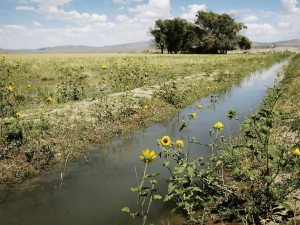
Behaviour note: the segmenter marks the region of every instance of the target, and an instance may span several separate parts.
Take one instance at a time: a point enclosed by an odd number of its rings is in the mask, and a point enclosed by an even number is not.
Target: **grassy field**
[[[40,173],[42,169],[58,162],[83,155],[87,146],[93,143],[106,141],[108,139],[161,120],[181,108],[194,102],[202,97],[209,95],[212,91],[225,92],[226,88],[238,82],[251,72],[267,67],[290,56],[286,54],[272,55],[267,54],[257,55],[187,55],[121,54],[7,54],[0,63],[1,83],[1,142],[0,161],[1,175],[0,182],[2,190],[7,190],[10,184]]]

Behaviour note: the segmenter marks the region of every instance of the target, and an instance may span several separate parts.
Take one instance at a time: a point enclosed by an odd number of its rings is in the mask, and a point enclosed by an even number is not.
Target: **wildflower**
[[[163,67],[163,63],[159,63],[159,66]]]
[[[57,83],[57,87],[58,86],[61,84]]]
[[[37,98],[32,99],[36,102],[37,100]]]
[[[126,60],[126,57],[123,57],[124,60]]]
[[[147,104],[144,108],[147,110],[148,109]]]
[[[27,88],[31,89],[31,85],[27,85]]]
[[[161,144],[164,146],[169,146],[171,144],[171,140],[169,136],[164,136],[161,140]]]
[[[193,119],[196,119],[196,113],[193,113],[192,116]]]
[[[134,60],[135,59],[131,59],[132,63]]]
[[[300,155],[300,152],[298,148],[294,149],[292,151],[293,156],[294,155]]]
[[[145,163],[148,164],[153,163],[151,162],[155,161],[156,156],[154,151],[150,151],[147,149],[148,150],[143,150],[142,154],[141,152],[140,160]]]
[[[103,79],[103,83],[105,84],[105,79]]]
[[[119,66],[118,70],[122,70],[121,69]]]
[[[6,59],[6,55],[3,55],[3,61],[7,60]]]
[[[15,82],[10,81],[10,85],[12,85],[13,87],[14,83]]]
[[[8,89],[11,94],[13,91],[13,87],[9,86]]]
[[[16,64],[19,65],[19,60],[16,60]]]
[[[143,60],[143,62],[146,62],[146,60]]]
[[[210,87],[207,87],[207,90],[210,90]]]
[[[16,117],[19,118],[20,118],[20,113],[16,113]]]
[[[213,127],[217,130],[218,130],[222,131],[224,126],[221,122],[217,121],[219,122],[215,123]]]
[[[129,89],[129,86],[126,86],[127,89]]]
[[[61,71],[65,72],[65,69],[64,69]]]
[[[104,64],[102,67],[103,70],[107,69],[107,68]]]
[[[84,69],[84,65],[81,65],[81,69]]]
[[[176,147],[180,149],[183,148],[184,148],[184,142],[182,140],[178,140],[177,142],[176,140]]]
[[[77,71],[77,68],[74,68],[75,71]]]
[[[118,64],[118,61],[114,61],[115,64]]]
[[[199,104],[199,109],[202,109],[203,105],[202,107],[202,104]]]
[[[50,95],[47,100],[47,103],[52,103],[53,101],[53,100]]]
[[[215,87],[214,87],[216,91],[218,88],[216,85]]]

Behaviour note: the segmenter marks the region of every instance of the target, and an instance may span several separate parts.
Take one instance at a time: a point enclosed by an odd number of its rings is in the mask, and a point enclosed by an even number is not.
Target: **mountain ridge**
[[[130,43],[114,45],[108,45],[100,47],[87,46],[83,45],[67,45],[51,47],[46,47],[35,49],[15,49],[17,50],[9,49],[4,49],[0,48],[1,53],[59,53],[119,53],[140,52],[148,50],[154,50],[152,46],[152,40],[144,41],[140,42]],[[272,42],[252,42],[252,47],[268,47],[273,45],[274,43],[276,47],[289,47],[300,46],[300,39],[292,39],[292,40]]]

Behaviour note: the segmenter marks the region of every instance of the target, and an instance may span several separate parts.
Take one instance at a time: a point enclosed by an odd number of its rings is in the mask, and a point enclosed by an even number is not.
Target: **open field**
[[[224,55],[150,55],[138,54],[58,54],[54,55],[38,54],[8,54],[1,65],[2,81],[1,130],[1,150],[0,154],[1,182],[3,189],[7,188],[7,184],[12,183],[37,174],[44,168],[57,162],[82,155],[89,144],[97,142],[102,142],[108,139],[160,120],[172,113],[177,109],[190,104],[200,98],[209,95],[214,91],[223,92],[229,87],[240,80],[251,72],[265,67],[290,56],[285,54],[240,55],[236,54]]]

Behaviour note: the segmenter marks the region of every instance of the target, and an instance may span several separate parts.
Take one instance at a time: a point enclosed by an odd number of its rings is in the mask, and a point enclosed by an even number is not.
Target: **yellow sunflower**
[[[196,113],[193,113],[192,116],[193,119],[196,119]]]
[[[183,148],[184,148],[184,142],[182,140],[178,140],[177,142],[176,140],[176,147],[180,149]]]
[[[107,69],[107,68],[104,64],[102,67],[103,70]]]
[[[164,146],[169,146],[171,144],[171,140],[169,136],[164,136],[161,140],[161,144]]]
[[[16,117],[19,118],[20,118],[20,113],[16,113]]]
[[[207,90],[210,90],[212,88],[208,87],[207,86]]]
[[[292,151],[293,156],[294,155],[300,155],[300,152],[298,148],[294,149]]]
[[[217,121],[219,122],[215,123],[213,127],[217,130],[218,130],[222,131],[224,127],[224,126],[221,122]]]
[[[203,105],[202,107],[202,104],[199,104],[199,109],[202,109]]]
[[[141,152],[140,160],[145,163],[149,164],[153,162],[154,161],[155,161],[156,156],[154,151],[150,151],[147,149],[148,150],[143,150],[142,154]]]

